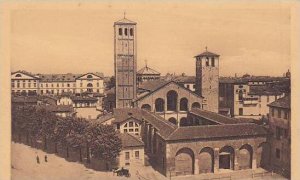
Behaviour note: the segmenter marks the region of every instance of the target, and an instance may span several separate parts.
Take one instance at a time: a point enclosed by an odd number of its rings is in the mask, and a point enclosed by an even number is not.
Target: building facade
[[[136,75],[137,67],[137,57],[136,48],[137,44],[136,33],[136,23],[125,18],[114,23],[114,63],[115,73],[116,81],[115,79],[116,97],[116,108],[130,107],[132,100],[136,98],[137,86],[137,82],[136,84],[137,79]]]
[[[195,55],[196,61],[196,73],[195,92],[198,94],[204,97],[204,109],[214,112],[219,112],[219,79],[219,55],[209,52],[206,49],[206,52],[204,52],[196,56]]]
[[[288,95],[277,100],[269,104],[269,119],[270,131],[272,132],[272,136],[270,137],[270,141],[272,149],[271,155],[272,159],[272,168],[276,171],[288,177],[290,176],[291,170],[291,113],[291,107],[290,96]]]
[[[29,73],[22,71],[18,71],[11,74],[11,90],[12,94],[21,94],[28,95],[32,94],[49,95],[60,95],[64,93],[68,93],[79,94],[87,92],[91,92],[102,94],[104,93],[104,88],[103,75],[100,73],[73,74],[72,73],[62,74],[39,74],[33,75]]]

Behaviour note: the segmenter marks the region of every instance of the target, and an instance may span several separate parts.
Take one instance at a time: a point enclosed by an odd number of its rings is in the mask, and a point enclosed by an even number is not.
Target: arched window
[[[192,125],[190,121],[185,117],[182,117],[180,120],[180,126],[188,126]]]
[[[122,28],[119,28],[119,34],[121,37],[122,33]]]
[[[200,103],[196,102],[195,101],[192,105],[192,108],[200,108]]]
[[[176,92],[172,90],[168,92],[167,95],[167,110],[170,111],[176,111],[177,109],[177,100],[178,96],[177,92]]]
[[[188,111],[188,102],[187,98],[182,98],[180,101],[180,111]]]
[[[16,74],[15,78],[16,77],[22,77],[22,75],[20,74]]]
[[[172,117],[168,119],[168,121],[176,125],[177,125],[177,122],[175,118],[173,117]]]
[[[87,78],[92,78],[92,75],[88,75]]]
[[[141,109],[148,110],[146,111],[151,111],[151,106],[148,104],[143,104],[141,107]]]
[[[163,112],[164,110],[164,106],[165,104],[163,99],[161,98],[159,98],[155,100],[155,111],[158,112]]]
[[[130,36],[133,36],[133,28],[130,28]]]
[[[241,90],[239,90],[238,95],[238,99],[241,101],[243,98],[243,91]]]
[[[127,29],[126,27],[124,32],[125,36],[127,36],[128,32],[127,34]]]
[[[88,83],[87,86],[88,87],[87,90],[89,92],[93,92],[93,88],[91,87],[93,87],[92,83]]]

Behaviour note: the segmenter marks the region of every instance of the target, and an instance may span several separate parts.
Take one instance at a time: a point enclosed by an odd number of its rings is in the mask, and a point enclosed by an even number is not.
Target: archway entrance
[[[219,169],[232,169],[233,171],[234,163],[234,150],[233,148],[229,146],[227,146],[223,147],[220,151],[219,156]]]
[[[176,175],[184,175],[193,174],[194,172],[194,154],[192,150],[188,148],[182,148],[184,149],[180,149],[176,154],[175,161],[175,169]]]

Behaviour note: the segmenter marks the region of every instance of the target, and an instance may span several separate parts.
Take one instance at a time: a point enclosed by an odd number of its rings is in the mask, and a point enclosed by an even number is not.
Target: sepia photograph
[[[7,112],[7,121],[1,121],[9,135],[0,137],[6,139],[9,149],[6,156],[9,166],[9,177],[2,180],[116,180],[121,179],[148,180],[177,180],[280,179],[285,180],[292,179],[292,162],[292,144],[297,137],[292,137],[292,127],[296,128],[292,111],[291,99],[293,99],[294,71],[298,71],[293,63],[294,22],[295,24],[293,3],[280,1],[181,1],[107,1],[71,1],[21,2],[1,5],[2,18],[0,34],[10,34],[2,38],[7,40],[7,47],[4,52],[8,58],[6,82],[6,91],[1,91],[8,103],[3,110]]]

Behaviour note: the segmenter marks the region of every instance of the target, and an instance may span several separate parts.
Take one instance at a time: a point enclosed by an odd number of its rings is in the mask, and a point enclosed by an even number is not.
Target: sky
[[[220,76],[230,76],[246,74],[280,76],[290,68],[290,19],[290,7],[278,1],[271,3],[211,3],[199,1],[190,1],[189,3],[148,1],[138,2],[131,1],[126,3],[110,1],[99,3],[59,3],[47,5],[41,3],[12,10],[10,16],[10,45],[11,71],[24,70],[34,73],[73,73],[102,72],[107,76],[113,75],[114,50],[113,39],[113,23],[123,18],[124,10],[127,18],[137,23],[137,53],[138,69],[143,68],[147,59],[148,66],[164,74],[168,73],[195,75],[195,61],[194,56],[203,52],[207,46],[209,51],[220,54]]]

